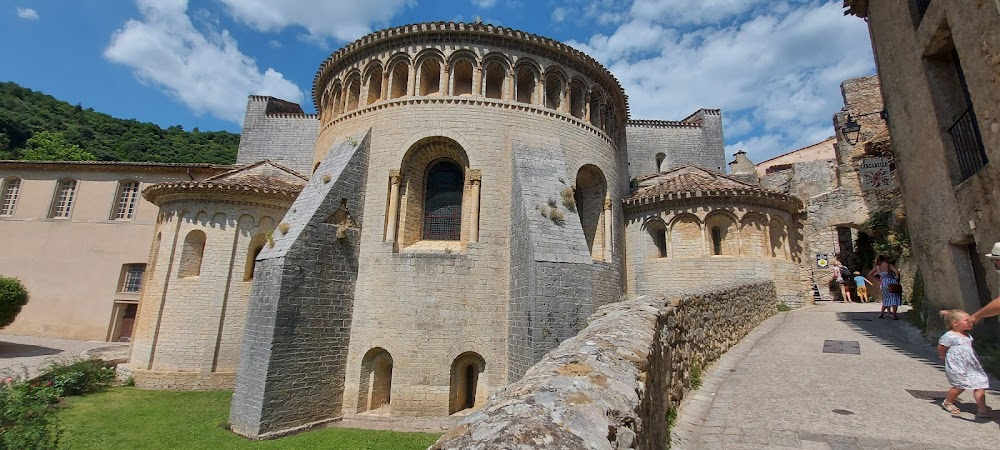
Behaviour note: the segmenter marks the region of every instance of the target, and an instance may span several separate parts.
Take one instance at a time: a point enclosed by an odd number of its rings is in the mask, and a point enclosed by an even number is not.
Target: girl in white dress
[[[965,389],[972,389],[977,405],[977,417],[991,417],[991,410],[985,405],[985,391],[989,386],[989,380],[976,355],[972,345],[973,339],[967,332],[973,328],[973,323],[969,314],[961,310],[942,310],[941,314],[950,330],[942,335],[938,344],[938,354],[944,360],[947,379],[952,386],[942,404],[943,408],[952,414],[960,414],[960,409],[954,405],[955,400]]]

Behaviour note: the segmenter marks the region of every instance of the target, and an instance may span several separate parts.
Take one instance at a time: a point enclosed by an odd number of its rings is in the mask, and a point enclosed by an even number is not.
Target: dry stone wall
[[[669,299],[643,296],[602,307],[590,319],[589,325],[576,336],[567,340],[527,371],[524,378],[493,395],[485,406],[465,419],[433,445],[431,449],[662,449],[668,446],[669,433],[665,421],[668,409],[677,406],[691,383],[691,367],[704,367],[738,342],[759,324],[776,312],[777,297],[773,283],[760,282],[693,291]]]

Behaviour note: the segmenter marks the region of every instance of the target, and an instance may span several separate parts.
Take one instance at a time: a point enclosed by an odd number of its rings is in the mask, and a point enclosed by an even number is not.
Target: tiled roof
[[[243,194],[272,198],[291,200],[298,196],[307,181],[306,177],[290,169],[269,161],[262,161],[242,167],[199,181],[181,181],[161,183],[146,188],[143,192],[144,197],[155,204],[161,196],[166,194],[212,192],[223,193],[228,195]]]
[[[660,201],[667,201],[698,197],[724,196],[750,198],[766,198],[789,204],[796,209],[801,208],[802,203],[795,197],[782,193],[765,189],[758,185],[747,183],[736,178],[707,169],[689,165],[638,178],[638,189],[622,200],[627,205],[635,205]]]

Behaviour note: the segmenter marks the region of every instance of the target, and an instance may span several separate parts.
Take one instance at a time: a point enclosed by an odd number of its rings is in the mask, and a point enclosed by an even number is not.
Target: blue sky
[[[860,19],[843,16],[842,0],[164,0],[1,0],[0,5],[0,42],[5,42],[0,81],[9,81],[118,117],[189,129],[239,131],[248,94],[272,95],[301,103],[307,112],[315,112],[309,96],[312,79],[321,62],[335,50],[373,30],[415,22],[480,20],[564,41],[592,55],[612,71],[627,90],[633,119],[679,120],[700,107],[722,109],[727,154],[743,148],[756,163],[833,135],[831,116],[843,106],[838,84],[848,78],[875,73],[866,24]]]

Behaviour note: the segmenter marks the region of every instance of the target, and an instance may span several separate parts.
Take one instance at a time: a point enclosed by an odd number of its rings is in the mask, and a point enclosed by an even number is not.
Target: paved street
[[[2,334],[0,334],[0,374],[24,375],[26,371],[29,377],[37,374],[40,367],[54,359],[71,359],[79,357],[85,352],[104,348],[121,350],[127,348],[128,344],[98,341],[85,341]]]
[[[976,421],[974,401],[969,390],[959,397],[962,414],[953,418],[939,406],[949,386],[933,345],[922,339],[916,329],[904,321],[877,319],[877,304],[849,304],[822,302],[818,305],[772,317],[707,370],[702,388],[689,394],[682,405],[674,432],[674,449],[757,449],[788,448],[821,449],[901,448],[914,449],[1000,449],[1000,419]],[[861,354],[823,352],[826,340],[856,341]],[[988,390],[987,405],[1000,410],[1000,394]],[[852,350],[852,343],[827,343],[828,350]],[[992,379],[991,387],[1000,388],[1000,383]]]

